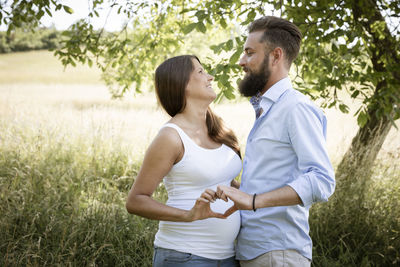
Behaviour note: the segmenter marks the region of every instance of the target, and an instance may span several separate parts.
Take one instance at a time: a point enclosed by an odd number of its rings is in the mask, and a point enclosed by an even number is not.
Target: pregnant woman
[[[233,203],[217,199],[215,191],[218,185],[235,185],[234,179],[239,173],[242,166],[237,138],[232,131],[224,127],[222,120],[213,113],[209,106],[216,97],[211,85],[213,77],[205,72],[197,56],[184,55],[167,59],[155,71],[155,87],[159,102],[171,118],[161,129],[147,150],[141,168],[128,196],[126,206],[128,212],[151,219],[160,220],[159,229],[155,237],[154,248],[153,266],[197,267],[202,266],[240,266],[234,257],[234,243],[240,227],[240,215],[238,211],[226,218],[222,215]],[[168,193],[166,205],[155,200],[151,196],[162,180]]]

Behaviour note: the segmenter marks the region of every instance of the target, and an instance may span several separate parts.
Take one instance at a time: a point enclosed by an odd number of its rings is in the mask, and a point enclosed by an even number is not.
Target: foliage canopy
[[[295,63],[293,79],[299,89],[314,98],[323,99],[323,107],[338,107],[343,113],[349,110],[338,94],[338,90],[346,90],[351,98],[361,99],[362,103],[356,113],[359,125],[364,126],[373,116],[380,117],[385,116],[393,121],[400,117],[400,64],[400,6],[398,0],[353,0],[331,1],[326,0],[310,1],[291,0],[283,1],[244,1],[234,0],[220,1],[200,0],[120,1],[92,0],[90,4],[88,17],[77,22],[63,32],[64,40],[61,46],[55,52],[64,65],[75,65],[77,61],[91,66],[94,62],[103,70],[104,77],[114,96],[121,96],[127,91],[133,89],[140,93],[144,81],[151,79],[156,65],[168,57],[177,53],[186,43],[188,34],[194,30],[206,34],[216,26],[223,29],[244,27],[259,16],[270,13],[289,19],[299,26],[303,34],[303,42],[300,55]],[[213,74],[220,90],[218,98],[224,97],[231,99],[235,97],[235,84],[241,75],[241,68],[237,65],[246,36],[237,31],[231,31],[231,37],[219,44],[210,46],[213,52],[203,62],[210,73]],[[72,9],[58,0],[32,1],[20,0],[12,2],[8,9],[1,3],[0,23],[8,25],[8,32],[13,32],[16,28],[37,26],[45,13],[52,15],[52,10],[61,10],[72,14]],[[99,16],[98,12],[106,4],[129,19],[122,31],[111,33],[94,29],[90,22],[91,18]],[[374,114],[369,112],[373,106]]]

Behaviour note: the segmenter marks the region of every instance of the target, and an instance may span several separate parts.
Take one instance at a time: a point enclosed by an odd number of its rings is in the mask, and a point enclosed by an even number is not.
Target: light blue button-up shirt
[[[285,206],[257,209],[257,211],[249,210],[241,210],[241,229],[238,236],[237,251],[237,258],[241,260],[248,260],[273,250],[296,250],[309,259],[312,259],[312,241],[309,235],[309,228],[308,219],[310,206],[316,202],[327,201],[334,191],[335,185],[334,172],[326,151],[326,118],[322,111],[318,108],[304,95],[293,89],[289,78],[284,78],[268,89],[259,103],[263,110],[261,116],[257,118],[248,137],[245,154],[240,189],[250,194],[260,194],[280,188],[287,185],[293,188],[302,200],[302,205]],[[251,100],[252,104],[257,108],[257,101]]]

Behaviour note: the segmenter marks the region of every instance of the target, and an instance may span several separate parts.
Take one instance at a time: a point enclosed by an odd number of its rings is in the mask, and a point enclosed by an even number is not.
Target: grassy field
[[[140,166],[144,151],[160,127],[168,118],[157,105],[154,94],[130,95],[121,100],[112,100],[106,88],[100,81],[100,72],[96,69],[83,66],[64,69],[51,53],[41,51],[0,55],[0,214],[0,266],[51,266],[55,265],[80,266],[150,266],[153,236],[157,228],[157,222],[128,215],[124,206],[125,198]],[[379,155],[372,180],[368,186],[355,184],[345,192],[346,200],[333,199],[329,204],[316,205],[312,211],[311,226],[314,243],[314,266],[396,266],[400,261],[400,162],[400,131],[392,129]],[[355,119],[336,110],[326,110],[328,121],[328,151],[335,166],[347,148],[357,128]],[[218,105],[213,108],[237,134],[243,149],[253,121],[253,110],[244,99]],[[165,200],[165,193],[161,187],[155,197]],[[360,186],[368,188],[360,194]]]

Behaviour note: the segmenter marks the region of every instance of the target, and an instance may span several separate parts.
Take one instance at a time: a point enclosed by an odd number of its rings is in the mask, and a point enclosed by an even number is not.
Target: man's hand
[[[225,201],[228,201],[228,198],[234,202],[234,205],[225,212],[224,215],[226,217],[230,216],[233,213],[238,210],[251,210],[253,209],[252,204],[252,200],[253,196],[243,192],[233,187],[225,186],[221,185],[217,187],[217,191],[216,193],[219,198]]]
[[[229,216],[224,216],[223,214],[217,213],[212,211],[210,207],[210,203],[215,201],[217,197],[216,192],[210,189],[206,189],[202,194],[196,201],[194,206],[192,208],[188,213],[187,217],[187,221],[191,222],[192,221],[205,219],[210,218],[217,218],[224,219]]]

